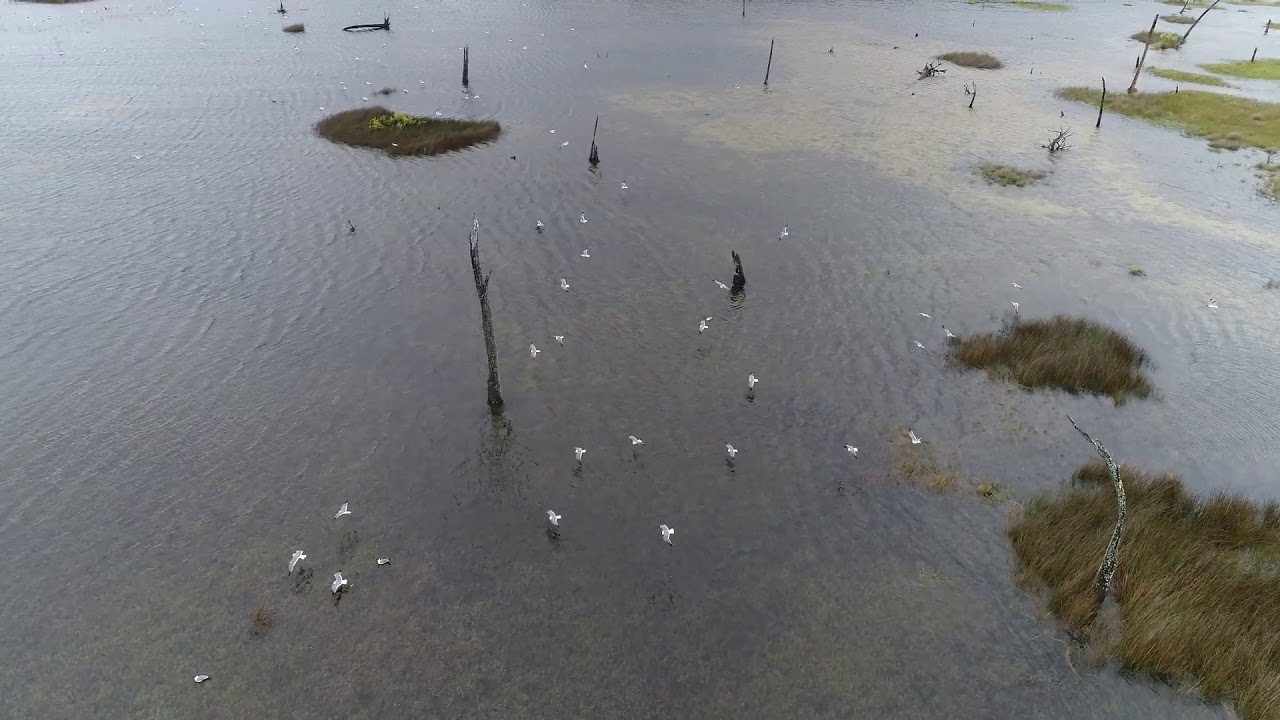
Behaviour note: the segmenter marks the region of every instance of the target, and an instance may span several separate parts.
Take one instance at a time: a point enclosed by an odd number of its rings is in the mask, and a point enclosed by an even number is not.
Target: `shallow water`
[[[1092,110],[1052,98],[1053,89],[1107,75],[1112,88],[1126,84],[1136,44],[1124,39],[1169,6],[1086,3],[1066,15],[938,2],[751,3],[745,21],[731,3],[420,3],[294,9],[307,33],[284,35],[269,3],[0,6],[7,122],[0,130],[0,196],[6,290],[0,297],[0,571],[12,588],[0,613],[0,690],[9,717],[1218,717],[1223,711],[1067,658],[1063,639],[1013,583],[1003,513],[965,494],[933,496],[890,478],[894,440],[910,425],[930,442],[923,450],[1020,498],[1053,485],[1090,454],[1063,418],[1069,411],[1123,459],[1183,473],[1193,487],[1271,496],[1278,451],[1275,290],[1278,209],[1256,197],[1252,155],[1213,153],[1197,140],[1110,115],[1095,133]],[[1020,391],[943,365],[941,323],[960,333],[997,327],[1016,298],[1025,314],[1080,313],[1125,330],[1154,356],[1160,397],[1113,408],[1102,400]],[[312,123],[367,96],[402,111],[498,118],[505,132],[497,144],[433,159],[396,159],[316,139]],[[485,412],[483,347],[465,245],[471,214],[479,213],[501,356],[507,423],[494,427]],[[1206,19],[1176,67],[1233,56],[1263,8]],[[1010,67],[916,82],[914,70],[938,51],[989,48]],[[1045,186],[989,188],[971,174],[986,159],[1053,170]],[[730,249],[743,253],[748,293],[735,303],[713,281],[731,281]],[[1075,148],[1051,161],[1039,147],[1061,123],[1075,128]],[[388,11],[392,33],[342,34],[341,25],[379,19]],[[309,583],[285,577],[292,549],[308,550]],[[462,44],[471,45],[471,97],[457,87]],[[603,164],[593,172],[585,161],[597,113]],[[265,637],[250,635],[250,617],[265,605],[275,620]],[[335,605],[326,585],[340,569],[352,586]],[[769,38],[778,38],[769,90],[760,86]],[[543,533],[547,507],[564,515],[558,542]],[[660,543],[658,524],[677,527],[674,548]],[[745,396],[748,371],[762,378],[753,399]],[[973,112],[960,86],[979,81]],[[724,443],[743,451],[729,467]],[[588,448],[579,472],[571,448]]]

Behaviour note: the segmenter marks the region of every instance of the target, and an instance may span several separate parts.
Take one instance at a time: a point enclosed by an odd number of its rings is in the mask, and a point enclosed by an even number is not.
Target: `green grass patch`
[[[1160,17],[1160,19],[1166,22],[1174,24],[1191,24],[1195,22],[1195,16],[1183,15],[1165,15]]]
[[[1280,59],[1263,59],[1252,62],[1246,61],[1200,65],[1201,67],[1212,72],[1237,77],[1252,79],[1280,80]]]
[[[1012,186],[1021,187],[1038,182],[1047,176],[1044,172],[1033,170],[1025,170],[1006,165],[991,163],[984,163],[978,167],[978,173],[990,183],[1005,186]]]
[[[1155,76],[1175,81],[1210,86],[1228,87],[1228,83],[1217,76],[1178,70],[1159,68],[1151,68],[1146,71]]]
[[[1033,2],[1025,0],[965,0],[969,4],[997,5],[1017,7],[1028,9],[1051,12],[1065,12],[1071,8],[1067,5],[1057,3],[1037,2]]]
[[[1182,130],[1190,134],[1211,140],[1230,141],[1237,140],[1247,146],[1265,149],[1280,148],[1280,104],[1204,91],[1165,92],[1164,93],[1108,94],[1106,110]],[[1090,88],[1074,87],[1059,90],[1060,97],[1097,106],[1101,92]]]
[[[1076,393],[1108,395],[1119,405],[1132,396],[1146,398],[1154,389],[1142,369],[1150,362],[1146,353],[1118,332],[1095,322],[1064,316],[1056,316],[1048,319],[1020,321],[1016,320],[997,332],[965,336],[949,346],[947,359],[955,364],[984,369],[998,376],[1006,376],[1027,388],[1049,387]]]
[[[957,51],[943,54],[937,57],[959,66],[981,69],[998,69],[1002,67],[1001,61],[990,54],[972,51]]]
[[[1150,48],[1159,50],[1180,48],[1182,36],[1176,33],[1160,31],[1156,31],[1152,33],[1148,31],[1142,31],[1129,36],[1134,40],[1145,43],[1148,41],[1148,36],[1150,36]]]
[[[1280,508],[1274,500],[1263,504],[1221,493],[1204,498],[1192,497],[1176,475],[1147,473],[1125,465],[1119,470],[1126,489],[1128,514],[1113,589],[1118,614],[1100,616],[1094,577],[1117,517],[1116,496],[1106,467],[1096,459],[1076,470],[1071,488],[1032,500],[1007,530],[1020,569],[1019,584],[1046,594],[1048,609],[1102,659],[1115,659],[1124,670],[1191,685],[1207,698],[1234,701],[1245,718],[1277,718],[1280,710],[1280,637],[1270,619],[1280,616]]]
[[[294,24],[288,25],[282,28],[283,32],[288,33],[301,33],[305,31],[305,25],[302,23],[296,23]]]
[[[495,121],[481,121],[419,117],[401,113],[394,113],[382,106],[340,112],[323,119],[316,126],[317,134],[331,141],[351,145],[380,149],[394,155],[435,155],[490,141],[500,136],[501,126]]]
[[[1128,272],[1130,276],[1135,277],[1141,278],[1146,276],[1145,272],[1142,268],[1138,267],[1131,267]]]

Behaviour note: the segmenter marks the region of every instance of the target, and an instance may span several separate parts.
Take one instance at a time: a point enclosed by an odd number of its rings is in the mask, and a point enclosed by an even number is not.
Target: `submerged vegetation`
[[[1026,0],[965,0],[969,4],[994,5],[1010,6],[1036,10],[1055,12],[1063,12],[1070,9],[1068,5],[1058,3],[1038,2],[1034,2]]]
[[[1141,278],[1146,276],[1145,272],[1142,268],[1138,267],[1131,267],[1128,272],[1129,276]]]
[[[1201,65],[1204,69],[1220,74],[1243,78],[1254,79],[1280,80],[1280,59],[1262,59],[1254,61],[1241,61],[1226,63],[1209,64]]]
[[[482,121],[418,117],[377,107],[344,111],[325,118],[315,125],[317,133],[330,141],[352,145],[380,149],[395,155],[435,155],[490,141],[499,136],[502,127],[495,121]]]
[[[1011,166],[993,163],[984,163],[978,167],[979,174],[990,183],[1005,186],[1012,186],[1021,187],[1038,182],[1046,177],[1045,173],[1040,171],[1019,169]]]
[[[1152,33],[1148,31],[1142,31],[1129,36],[1134,40],[1145,43],[1148,42],[1148,37],[1150,37],[1150,47],[1157,50],[1170,49],[1175,49],[1179,48],[1182,42],[1182,36],[1176,33],[1161,31],[1156,31]]]
[[[1195,17],[1187,15],[1164,15],[1159,18],[1166,22],[1174,24],[1193,24],[1195,21]]]
[[[1020,583],[1028,589],[1046,592],[1049,610],[1075,634],[1088,642],[1101,658],[1117,660],[1123,669],[1190,684],[1208,698],[1235,700],[1246,718],[1275,718],[1280,709],[1280,635],[1269,620],[1280,614],[1280,506],[1274,500],[1261,506],[1243,498],[1218,493],[1206,499],[1191,497],[1178,477],[1121,467],[1128,503],[1128,517],[1113,588],[1119,626],[1107,614],[1099,621],[1100,600],[1094,583],[1099,560],[1116,521],[1116,498],[1106,465],[1096,459],[1075,470],[1072,489],[1031,501],[1007,531],[1021,570]]]
[[[1146,353],[1118,332],[1096,322],[1061,315],[1041,320],[1016,320],[998,332],[977,334],[963,337],[949,346],[948,359],[952,362],[973,368],[983,368],[996,375],[1009,378],[1027,388],[1051,387],[1077,393],[1108,395],[1119,405],[1131,396],[1147,397],[1154,389],[1142,369],[1150,363]]]
[[[998,69],[1002,67],[1001,61],[990,54],[973,51],[956,51],[942,54],[937,57],[959,66],[981,69]]]
[[[1280,104],[1262,102],[1252,99],[1204,91],[1185,91],[1160,93],[1108,94],[1106,110],[1140,118],[1211,140],[1238,140],[1245,145],[1264,149],[1280,147]],[[1100,92],[1091,88],[1073,87],[1058,91],[1061,97],[1098,106]]]
[[[1156,68],[1151,68],[1146,71],[1156,76],[1175,81],[1211,86],[1229,86],[1227,82],[1217,76],[1172,69]]]
[[[305,27],[303,23],[297,23],[285,26],[282,30],[286,33],[301,33],[305,31]]]

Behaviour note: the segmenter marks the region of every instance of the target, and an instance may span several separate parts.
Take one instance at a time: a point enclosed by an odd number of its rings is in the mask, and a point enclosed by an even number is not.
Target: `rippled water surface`
[[[894,457],[917,450],[1019,498],[1053,486],[1090,453],[1063,418],[1070,411],[1124,460],[1181,472],[1194,488],[1272,496],[1280,436],[1277,322],[1280,210],[1257,197],[1252,154],[1215,154],[1200,141],[1110,115],[1095,132],[1092,109],[1053,98],[1062,84],[1126,83],[1138,45],[1126,39],[1166,5],[1089,2],[1059,14],[946,2],[764,2],[677,2],[301,2],[282,20],[267,2],[143,2],[0,6],[0,252],[0,577],[0,716],[18,718],[1222,717],[1222,710],[1088,666],[1013,582],[1002,505],[924,492],[893,477]],[[1120,327],[1153,354],[1159,397],[1114,408],[1100,399],[1025,392],[944,366],[942,324],[961,333],[998,327],[1017,299],[1025,316],[1077,313]],[[365,104],[364,97],[404,112],[499,119],[505,130],[498,143],[436,158],[397,158],[327,143],[310,129],[324,114]],[[484,351],[465,243],[472,213],[480,216],[508,412],[494,424],[484,408]],[[1207,19],[1186,51],[1155,64],[1191,69],[1257,43],[1265,8]],[[939,51],[991,49],[1009,66],[917,82],[914,70]],[[988,159],[1053,171],[1045,184],[1019,190],[985,186],[971,170]],[[1060,125],[1074,128],[1074,148],[1051,161],[1040,147]],[[729,298],[730,250],[743,253],[746,297]],[[379,20],[388,12],[392,32],[342,33],[342,25]],[[459,87],[462,44],[472,53],[470,94]],[[308,552],[303,578],[285,574],[295,547]],[[1235,91],[1279,100],[1264,82],[1242,81]],[[340,569],[352,584],[336,603],[327,582]],[[597,114],[602,165],[585,162]],[[548,507],[564,515],[558,541],[544,531]],[[770,38],[777,40],[769,89],[761,87]],[[258,607],[273,617],[265,635],[250,632]],[[981,92],[971,112],[960,86],[976,79]],[[909,426],[930,442],[914,450],[900,441]],[[673,548],[660,542],[661,523],[677,528]]]

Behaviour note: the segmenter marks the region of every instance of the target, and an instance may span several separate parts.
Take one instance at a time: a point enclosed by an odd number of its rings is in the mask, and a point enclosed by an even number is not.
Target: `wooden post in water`
[[[745,17],[746,4],[746,0],[742,0],[742,17],[746,18]]]
[[[1156,24],[1159,19],[1158,13],[1153,20],[1150,30],[1147,34],[1144,49],[1138,61],[1133,79],[1127,93],[1132,94],[1137,92],[1137,83],[1149,48],[1154,35]]]
[[[766,72],[766,76],[763,84],[767,87],[771,68],[771,63],[774,47],[774,39],[771,39],[771,44],[768,62]]]
[[[473,214],[473,224],[469,240],[470,256],[474,280],[481,308],[482,329],[484,334],[488,366],[487,399],[488,406],[493,414],[500,414],[503,407],[497,361],[496,344],[494,339],[492,317],[488,301],[487,291],[491,273],[483,273],[478,254],[478,236],[479,228],[478,217]]]
[[[977,92],[976,80],[973,84],[973,86],[970,103],[969,102],[968,109],[973,109],[974,101],[976,100]]]
[[[1102,93],[1100,101],[1097,121],[1095,125],[1096,129],[1100,128],[1107,91],[1106,88],[1105,76],[1102,79]]]
[[[1269,34],[1269,30],[1272,23],[1271,19],[1269,19],[1264,27],[1264,36],[1268,35]]]
[[[1251,63],[1255,62],[1258,48],[1255,47],[1250,61]]]
[[[599,117],[597,114],[594,127],[589,157],[589,162],[593,167],[599,164],[600,160],[596,143],[596,137],[598,129]]]
[[[462,83],[464,87],[469,87],[469,46],[464,46],[463,51],[463,72]]]
[[[1185,44],[1188,38],[1190,33],[1207,14],[1211,10],[1221,1],[1219,0],[1214,0],[1188,28],[1183,37],[1180,44]]]

